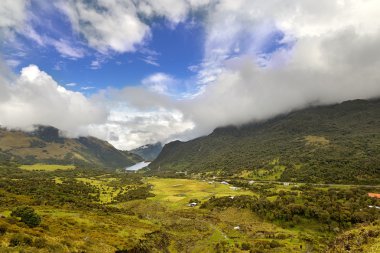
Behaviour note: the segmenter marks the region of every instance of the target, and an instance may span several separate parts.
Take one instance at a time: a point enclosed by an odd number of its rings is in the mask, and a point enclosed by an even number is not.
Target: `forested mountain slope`
[[[380,183],[380,99],[370,101],[362,100],[349,101],[334,105],[314,107],[294,112],[274,118],[265,122],[249,124],[239,127],[232,126],[215,129],[210,135],[185,142],[176,141],[166,145],[158,157],[150,166],[152,173],[172,173],[176,171],[201,172],[217,172],[222,175],[244,175],[255,179],[272,180],[314,182],[319,183],[344,183],[367,184]]]

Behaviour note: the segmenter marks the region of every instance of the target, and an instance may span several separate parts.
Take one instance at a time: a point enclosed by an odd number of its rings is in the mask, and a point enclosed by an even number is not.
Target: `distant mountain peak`
[[[146,161],[152,161],[158,156],[161,151],[163,146],[162,145],[160,142],[158,142],[154,144],[147,144],[135,149],[129,151],[132,153],[136,154],[140,156]]]
[[[31,132],[26,132],[19,130],[9,130],[1,128],[0,143],[0,156],[11,158],[22,164],[44,163],[53,164],[73,164],[87,167],[120,168],[125,168],[141,161],[143,158],[129,152],[121,151],[117,149],[106,141],[91,137],[67,138],[61,135],[61,131],[53,126],[36,125],[35,130]]]

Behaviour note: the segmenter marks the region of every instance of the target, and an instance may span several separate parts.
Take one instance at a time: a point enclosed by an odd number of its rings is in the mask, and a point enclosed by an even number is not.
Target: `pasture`
[[[49,171],[66,170],[71,170],[75,169],[75,166],[73,165],[62,165],[50,164],[46,164],[36,163],[38,164],[28,165],[22,165],[18,168],[29,171]]]
[[[147,178],[145,181],[153,186],[152,191],[156,196],[150,199],[158,201],[171,207],[178,208],[184,207],[188,204],[191,199],[197,199],[202,202],[206,201],[213,196],[218,197],[226,196],[247,195],[253,195],[252,191],[243,190],[245,189],[235,188],[231,185],[226,185],[216,181],[204,181],[184,179],[158,178]]]

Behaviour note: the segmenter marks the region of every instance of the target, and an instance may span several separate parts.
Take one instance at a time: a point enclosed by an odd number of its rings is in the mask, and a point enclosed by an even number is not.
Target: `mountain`
[[[145,145],[135,149],[128,151],[131,153],[137,154],[138,155],[144,159],[146,161],[153,161],[158,156],[162,149],[163,148],[161,143],[159,141],[158,143]]]
[[[93,137],[66,138],[61,135],[59,130],[53,127],[47,126],[37,126],[36,130],[32,132],[27,132],[16,130],[8,130],[0,127],[0,157],[17,160],[20,164],[46,163],[51,164],[72,164],[84,166],[92,166],[110,168],[124,168],[139,162],[143,159],[135,154],[118,150],[107,142]]]
[[[209,135],[186,142],[175,141],[164,146],[162,153],[150,164],[151,173],[170,174],[180,171],[199,173],[208,173],[226,176],[234,176],[265,180],[296,181],[322,183],[380,184],[380,99],[367,101],[363,100],[349,101],[334,105],[314,107],[289,113],[260,123],[252,123],[238,127],[230,126],[216,129]]]

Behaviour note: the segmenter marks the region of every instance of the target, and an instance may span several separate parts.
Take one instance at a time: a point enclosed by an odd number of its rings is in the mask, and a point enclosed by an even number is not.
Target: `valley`
[[[367,206],[380,206],[380,201],[367,196],[368,188],[357,186],[337,186],[313,185],[302,183],[287,184],[275,182],[256,182],[227,178],[223,180],[214,178],[174,178],[146,177],[141,173],[130,173],[112,172],[99,169],[42,169],[18,169],[25,167],[10,163],[2,163],[0,171],[0,252],[7,252],[217,252],[343,252],[347,245],[353,249],[376,253],[379,245],[380,211]],[[30,206],[41,218],[41,223],[35,227],[29,227],[17,218],[11,215],[15,208],[22,206]],[[380,191],[380,187],[374,186],[371,191]],[[349,234],[351,240],[342,239]],[[363,233],[367,234],[364,241]]]
[[[379,100],[369,101],[350,101],[339,105],[306,109],[270,121],[239,127],[218,128],[210,135],[186,142],[173,142],[164,146],[158,157],[151,162],[145,162],[143,156],[148,160],[159,150],[161,144],[147,145],[130,152],[117,150],[109,144],[93,137],[63,138],[54,127],[40,127],[30,133],[0,129],[0,252],[94,252],[124,253],[133,252],[244,252],[264,253],[279,252],[359,252],[378,253],[380,246],[380,200],[375,193],[380,193],[379,174]],[[318,115],[318,130],[309,115]],[[350,121],[349,127],[342,123]]]
[[[296,1],[256,0],[0,0],[0,253],[380,253],[380,0],[300,0]]]

